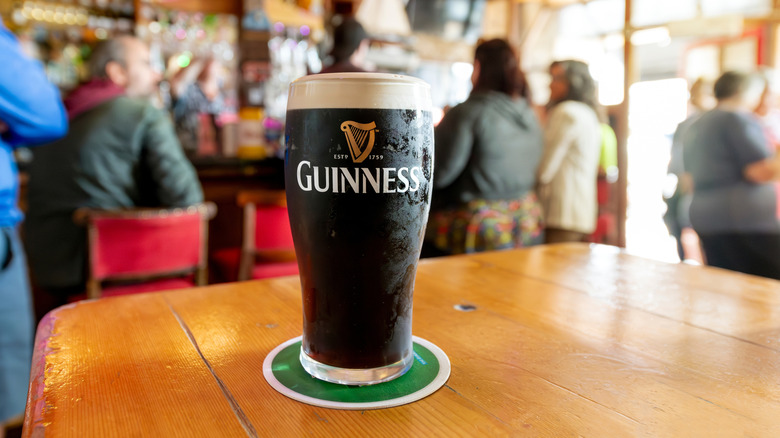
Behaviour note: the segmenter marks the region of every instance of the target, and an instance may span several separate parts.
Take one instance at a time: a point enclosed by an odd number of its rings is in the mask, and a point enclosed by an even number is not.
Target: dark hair
[[[106,70],[106,66],[111,62],[118,62],[121,66],[126,67],[126,42],[133,37],[127,36],[121,36],[102,41],[93,49],[88,61],[90,77],[94,79],[107,79],[108,77]]]
[[[572,60],[554,61],[550,66],[551,71],[556,65],[562,68],[568,88],[567,95],[556,101],[551,101],[548,107],[553,107],[559,103],[569,100],[577,101],[585,104],[591,107],[599,117],[599,119],[603,119],[603,111],[597,100],[596,91],[596,83],[590,74],[588,65],[582,61]]]
[[[334,59],[335,62],[343,61],[349,58],[358,48],[363,40],[367,39],[367,35],[363,27],[358,21],[353,18],[347,18],[334,28],[333,35],[334,43],[330,54]]]
[[[753,82],[759,79],[756,75],[743,72],[733,71],[727,71],[720,76],[716,81],[713,88],[715,98],[718,100],[726,99],[744,92],[750,87]]]
[[[523,95],[528,87],[522,74],[519,70],[518,57],[507,41],[500,39],[493,39],[479,44],[475,51],[475,61],[479,62],[480,68],[473,92],[496,91],[512,96]]]

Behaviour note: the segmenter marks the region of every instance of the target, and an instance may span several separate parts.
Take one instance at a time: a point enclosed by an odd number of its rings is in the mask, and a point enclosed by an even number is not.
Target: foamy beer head
[[[297,80],[290,87],[287,110],[325,108],[407,109],[429,111],[431,110],[430,86],[422,80],[408,76],[374,73],[333,73],[307,76]]]
[[[433,134],[429,86],[420,80],[396,75],[353,73],[319,75],[302,78],[291,85],[287,111],[285,177],[289,213],[299,266],[303,300],[303,336],[301,363],[309,373],[320,379],[346,384],[370,384],[393,379],[408,370],[412,362],[412,298],[416,269],[428,215],[433,173]]]

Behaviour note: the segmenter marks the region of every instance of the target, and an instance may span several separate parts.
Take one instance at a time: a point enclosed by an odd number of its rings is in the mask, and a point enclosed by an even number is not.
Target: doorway
[[[632,254],[662,261],[679,262],[675,240],[668,232],[663,220],[666,206],[663,200],[664,191],[673,190],[674,181],[667,179],[667,167],[669,163],[672,137],[677,125],[685,119],[687,114],[688,86],[685,79],[673,78],[639,82],[632,84],[629,90],[629,134],[627,142],[628,174],[628,201],[626,225],[626,250]]]

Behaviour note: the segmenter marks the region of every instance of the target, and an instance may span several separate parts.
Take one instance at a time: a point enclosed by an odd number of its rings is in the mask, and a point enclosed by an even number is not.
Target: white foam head
[[[431,110],[430,86],[422,80],[408,76],[377,73],[332,73],[306,76],[295,81],[290,86],[287,110],[326,108],[355,108]]]

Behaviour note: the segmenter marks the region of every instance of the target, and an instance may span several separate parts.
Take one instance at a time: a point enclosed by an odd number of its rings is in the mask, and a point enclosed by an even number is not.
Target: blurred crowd
[[[574,60],[555,61],[550,65],[550,101],[538,117],[530,106],[528,96],[524,96],[517,56],[504,40],[483,41],[476,49],[472,81],[474,86],[467,101],[449,110],[436,129],[436,155],[433,204],[427,232],[426,255],[446,255],[526,246],[541,243],[593,241],[601,216],[599,205],[600,180],[614,163],[615,137],[596,98],[596,85],[585,63]],[[697,260],[712,266],[780,280],[780,202],[778,197],[780,113],[768,71],[747,72],[726,71],[714,83],[701,79],[691,86],[691,115],[675,130],[668,172],[674,179],[674,189],[666,196],[667,211],[664,217],[671,235],[677,239],[680,260]]]

